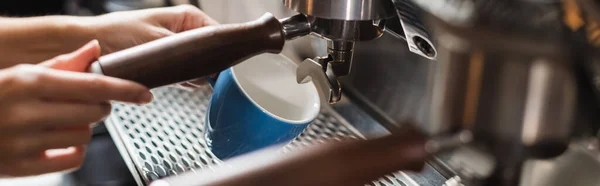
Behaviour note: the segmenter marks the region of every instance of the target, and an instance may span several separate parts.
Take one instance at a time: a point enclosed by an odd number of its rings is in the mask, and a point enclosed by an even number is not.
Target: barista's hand
[[[116,12],[94,17],[87,21],[88,28],[92,30],[96,36],[95,38],[99,40],[102,47],[102,53],[105,54],[124,49],[177,33],[206,26],[219,24],[203,12],[195,7],[190,5],[181,5],[173,7],[148,9],[134,11]]]
[[[26,176],[77,168],[83,161],[85,144],[89,142],[91,135],[90,124],[100,120],[110,113],[111,107],[108,101],[113,100],[138,103],[150,102],[151,96],[147,88],[136,83],[100,75],[76,72],[70,71],[84,71],[91,61],[95,60],[100,54],[100,49],[97,42],[92,42],[82,48],[72,53],[59,56],[38,65],[22,65],[0,70],[0,175],[11,176]]]
[[[102,54],[110,53],[131,47],[157,39],[181,32],[206,26],[217,25],[219,23],[197,8],[190,5],[180,5],[174,7],[160,8],[132,11],[120,12],[116,12],[92,18],[94,20],[82,24],[89,24],[88,29],[89,27],[99,40],[102,47]],[[183,88],[191,90],[207,83],[203,77],[199,79],[179,84]]]

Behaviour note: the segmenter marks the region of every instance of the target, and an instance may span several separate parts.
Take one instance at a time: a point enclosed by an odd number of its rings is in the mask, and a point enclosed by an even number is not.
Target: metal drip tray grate
[[[202,134],[204,129],[203,125],[209,99],[212,91],[210,87],[203,87],[196,91],[192,92],[170,87],[165,87],[153,90],[155,100],[150,104],[140,106],[129,104],[117,103],[113,105],[113,112],[105,123],[130,170],[140,185],[146,185],[152,181],[163,177],[172,176],[185,172],[217,166],[220,162],[206,147]],[[320,144],[330,140],[341,140],[349,138],[362,138],[359,134],[330,108],[323,108],[317,119],[296,139],[285,147],[283,151],[297,150],[307,146]],[[368,185],[407,185],[408,176],[400,172],[395,174],[386,176]]]

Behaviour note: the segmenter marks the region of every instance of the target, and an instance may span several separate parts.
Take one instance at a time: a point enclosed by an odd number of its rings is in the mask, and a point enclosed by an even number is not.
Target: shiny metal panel
[[[333,75],[332,64],[328,62],[329,58],[318,57],[314,59],[307,59],[300,64],[297,68],[296,73],[297,83],[305,83],[312,82],[318,90],[320,98],[326,103],[333,104],[337,102],[342,98],[341,87],[335,74]]]
[[[597,139],[588,139],[586,140],[577,140],[570,145],[569,150],[562,155],[556,158],[548,160],[531,160],[525,164],[525,171],[522,177],[523,182],[519,185],[526,186],[600,186],[600,165],[599,148]]]
[[[283,0],[285,6],[297,12],[322,18],[344,20],[377,20],[389,18],[395,16],[396,13],[390,0]]]
[[[283,27],[283,30],[285,37],[286,40],[292,40],[297,38],[303,36],[310,34],[311,30],[310,25],[308,21],[306,16],[301,14],[300,14],[293,16],[282,19],[280,21]]]
[[[437,52],[431,39],[431,36],[423,21],[423,12],[410,0],[393,0],[396,9],[398,14],[400,23],[405,37],[410,51],[429,59],[435,59]]]
[[[388,127],[393,127],[398,121],[407,120],[415,120],[425,124],[428,120],[427,116],[429,107],[428,88],[430,69],[436,63],[409,51],[405,40],[396,37],[386,31],[381,38],[375,40],[356,43],[352,71],[348,76],[341,78],[345,93],[357,104],[380,122]]]
[[[325,39],[336,41],[362,41],[375,39],[381,36],[384,31],[385,20],[380,20],[350,21],[329,19],[325,19],[312,16],[309,16],[312,34],[321,37]]]

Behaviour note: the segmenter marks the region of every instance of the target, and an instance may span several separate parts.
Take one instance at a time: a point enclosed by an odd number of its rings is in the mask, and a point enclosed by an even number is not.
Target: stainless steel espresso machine
[[[594,18],[588,17],[598,10],[596,1],[538,1],[520,0],[498,1],[489,0],[459,1],[424,1],[414,0],[414,4],[424,13],[425,22],[433,33],[437,55],[435,60],[425,64],[417,62],[404,63],[399,59],[397,68],[382,68],[392,62],[369,68],[378,70],[356,71],[357,75],[348,84],[361,96],[368,107],[382,115],[390,123],[409,118],[419,118],[421,129],[432,135],[468,130],[475,136],[473,142],[448,154],[438,156],[446,167],[452,169],[466,185],[598,185],[598,179],[589,179],[590,166],[598,166],[596,154],[587,159],[573,154],[595,148],[598,126],[598,121],[594,113],[598,111],[596,86],[593,79],[597,76],[593,56],[596,50],[590,43],[594,30],[589,26],[595,24]],[[398,69],[414,69],[424,74],[398,75],[382,81],[375,78],[369,78],[367,74],[389,73]],[[403,90],[396,89],[386,95],[397,94],[384,102],[384,89],[380,88],[381,93],[367,89],[366,83],[371,80],[370,87],[402,86]],[[369,56],[400,56],[369,49],[370,53],[358,54],[355,59],[362,55]],[[577,178],[568,181],[548,177],[578,174]],[[397,104],[408,103],[413,105],[391,106]],[[575,157],[583,158],[579,160],[569,159]]]
[[[282,5],[300,14],[282,20],[286,39],[312,35],[323,39],[328,43],[323,56],[311,57],[300,63],[297,72],[297,83],[314,82],[328,102],[332,103],[308,130],[283,149],[300,149],[321,143],[319,135],[329,139],[362,138],[375,142],[379,137],[405,133],[424,133],[428,140],[420,142],[428,155],[425,169],[418,173],[396,172],[386,175],[369,185],[490,185],[494,186],[531,185],[600,185],[600,144],[597,140],[600,124],[598,94],[600,67],[597,45],[600,2],[592,0],[284,0]],[[274,173],[267,170],[294,166],[294,162],[305,161],[309,164],[331,154],[327,149],[298,155],[291,159],[281,160],[265,151],[248,155],[254,159],[235,159],[231,164],[244,165],[244,160],[253,161],[261,166],[249,165],[233,170],[203,150],[206,145],[196,140],[203,129],[189,124],[203,119],[188,113],[204,109],[211,90],[207,89],[194,94],[178,92],[173,96],[172,90],[157,90],[157,102],[147,107],[118,106],[107,124],[121,151],[141,185],[151,183],[155,185],[246,185],[252,182],[227,182],[238,179],[258,183]],[[372,144],[372,148],[330,147],[348,154],[366,154],[360,163],[364,168],[382,166],[375,154],[360,153],[352,150],[380,152],[396,147]],[[339,176],[351,179],[359,174],[343,172]],[[172,116],[159,116],[165,110],[174,110]],[[415,129],[406,129],[406,120],[411,120]],[[164,108],[169,104],[182,105],[180,109]],[[272,176],[272,184],[282,183]],[[413,139],[394,138],[390,141]],[[397,156],[411,160],[409,156]]]

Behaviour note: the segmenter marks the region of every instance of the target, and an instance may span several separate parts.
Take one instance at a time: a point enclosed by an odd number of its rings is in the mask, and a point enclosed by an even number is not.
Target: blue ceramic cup
[[[318,93],[313,83],[300,84],[296,83],[296,72],[297,64],[282,55],[268,54],[263,54],[249,59],[220,73],[216,81],[211,83],[213,87],[213,92],[205,121],[205,137],[208,146],[214,155],[223,160],[239,155],[273,145],[280,145],[291,141],[303,131],[318,115],[320,108],[320,101]]]

